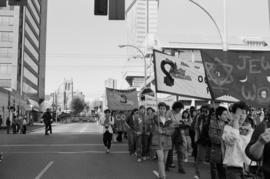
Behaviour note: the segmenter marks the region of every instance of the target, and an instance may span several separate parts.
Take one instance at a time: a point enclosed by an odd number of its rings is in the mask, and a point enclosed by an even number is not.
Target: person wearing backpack
[[[270,178],[270,105],[265,115],[264,121],[256,127],[249,143],[247,146],[245,151],[247,155],[251,160],[260,162],[261,161],[263,162],[262,166],[264,178],[266,179]]]

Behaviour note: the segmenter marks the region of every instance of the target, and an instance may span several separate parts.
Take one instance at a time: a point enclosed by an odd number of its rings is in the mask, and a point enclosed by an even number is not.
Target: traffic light
[[[27,0],[9,0],[9,5],[12,6],[26,6],[27,4]]]
[[[125,0],[110,0],[109,3],[109,20],[125,20]]]
[[[106,16],[108,13],[107,14],[108,8],[108,0],[95,0],[94,9],[94,15],[102,15]]]
[[[0,7],[6,7],[6,0],[0,0]]]

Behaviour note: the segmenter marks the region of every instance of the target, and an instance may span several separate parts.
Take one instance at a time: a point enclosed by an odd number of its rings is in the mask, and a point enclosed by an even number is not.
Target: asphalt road
[[[150,179],[155,178],[151,170],[157,169],[157,161],[144,161],[139,163],[127,153],[127,143],[116,143],[112,145],[111,153],[106,155],[102,141],[102,128],[94,123],[75,123],[71,124],[58,124],[54,126],[52,135],[44,136],[44,129],[40,129],[26,135],[12,135],[0,134],[0,149],[4,154],[4,159],[0,164],[0,179],[86,179]],[[186,179],[193,178],[194,171],[191,163],[186,163],[186,167],[187,175],[177,173],[177,169],[172,169],[167,173],[168,179]],[[209,167],[205,165],[202,172],[202,179],[209,179]]]

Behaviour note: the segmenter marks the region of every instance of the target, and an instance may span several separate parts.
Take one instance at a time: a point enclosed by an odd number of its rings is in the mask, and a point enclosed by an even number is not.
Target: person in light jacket
[[[106,153],[110,153],[111,144],[113,132],[113,129],[112,128],[114,124],[114,121],[111,115],[111,111],[108,109],[107,108],[104,112],[105,116],[102,118],[101,119],[101,124],[104,128],[103,129],[103,142],[105,147]]]
[[[154,170],[153,172],[157,177],[161,179],[166,179],[165,166],[167,160],[168,152],[172,147],[172,142],[171,137],[174,131],[174,127],[171,119],[168,118],[166,114],[167,111],[166,108],[167,105],[162,102],[158,104],[158,113],[154,118],[153,134],[152,139],[152,148],[156,151],[158,158],[158,172]]]

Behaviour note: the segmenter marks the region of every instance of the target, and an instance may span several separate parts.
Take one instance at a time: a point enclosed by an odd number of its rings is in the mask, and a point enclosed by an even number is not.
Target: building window
[[[12,42],[13,40],[13,32],[0,32],[0,41],[3,42]]]
[[[37,73],[38,73],[38,65],[35,63],[33,59],[31,59],[31,57],[26,53],[24,53],[24,59],[27,64]]]
[[[0,16],[0,25],[8,25],[12,26],[14,24],[13,19],[13,17],[9,16]]]
[[[11,79],[0,79],[0,87],[5,88],[10,88],[11,86]]]
[[[12,55],[12,48],[0,47],[0,57],[11,57]]]
[[[11,74],[11,64],[9,63],[0,63],[0,74]]]
[[[38,25],[37,25],[35,20],[33,18],[31,14],[27,8],[26,12],[26,16],[30,23],[34,29],[37,35],[39,35],[39,29]]]
[[[33,32],[32,30],[26,22],[26,24],[25,29],[28,35],[29,35],[31,39],[31,41],[32,39],[38,49],[39,47],[39,42],[37,38]]]
[[[24,66],[24,77],[25,77],[33,83],[33,84],[38,85],[38,78],[26,68]]]
[[[33,88],[24,82],[23,85],[23,92],[29,94],[34,95],[38,94],[37,90]]]
[[[37,60],[39,60],[39,55],[35,48],[34,48],[27,38],[25,38],[25,45],[27,48],[36,59]]]

